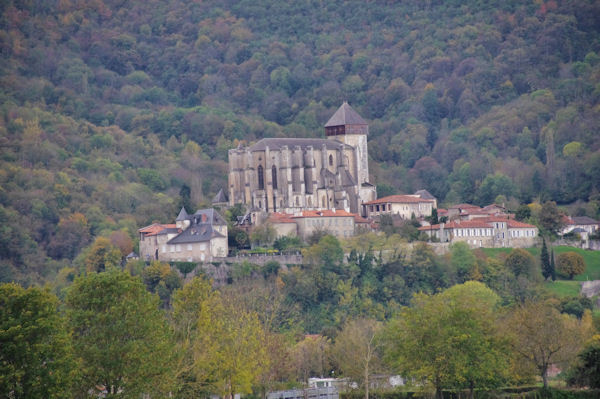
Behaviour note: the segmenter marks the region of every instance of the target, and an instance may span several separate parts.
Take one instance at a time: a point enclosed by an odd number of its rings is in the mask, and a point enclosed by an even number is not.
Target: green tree
[[[542,271],[542,274],[545,280],[552,277],[553,275],[552,264],[550,261],[550,257],[548,253],[547,247],[545,239],[543,239],[543,243],[540,255],[540,259]]]
[[[586,265],[583,256],[573,251],[563,253],[559,254],[557,258],[557,270],[562,274],[568,276],[568,278],[572,280],[575,275],[581,274],[585,271]]]
[[[542,206],[539,216],[539,222],[541,227],[547,232],[551,234],[556,234],[560,231],[564,224],[562,217],[563,216],[559,209],[554,201],[546,201]]]
[[[399,315],[388,324],[386,331],[388,345],[386,356],[388,362],[404,375],[432,385],[435,389],[437,398],[442,398],[442,388],[469,388],[472,394],[474,387],[489,387],[501,384],[507,371],[508,360],[505,343],[498,331],[496,320],[496,307],[500,298],[482,283],[470,281],[464,284],[455,286],[439,294],[431,296],[424,294],[415,294],[411,306],[403,308]]]
[[[264,331],[256,312],[249,312],[242,308],[228,303],[216,303],[207,316],[198,320],[198,328],[200,333],[193,343],[194,356],[197,373],[210,377],[206,380],[210,385],[210,392],[231,399],[235,393],[247,394],[251,393],[253,384],[257,383],[264,367],[268,365],[264,344]]]
[[[276,231],[270,223],[266,223],[255,227],[250,234],[250,240],[254,245],[263,246],[272,244],[276,237]]]
[[[63,319],[58,311],[58,299],[48,291],[35,287],[25,289],[14,283],[0,284],[0,393],[0,397],[18,399],[67,398],[71,397],[70,388],[76,376],[74,372],[75,365],[68,336],[65,328]]]
[[[584,331],[577,319],[569,315],[559,313],[555,308],[548,304],[541,302],[528,302],[517,307],[509,314],[505,324],[505,335],[511,339],[511,344],[518,358],[536,369],[543,380],[544,387],[548,387],[548,368],[553,364],[568,362],[574,358],[581,347],[581,343],[584,338]]]
[[[516,277],[523,276],[529,279],[535,279],[539,272],[537,266],[535,259],[529,252],[525,250],[520,248],[516,248],[510,252],[505,261],[505,267],[512,271]]]
[[[379,322],[369,319],[359,319],[349,321],[346,323],[340,333],[336,336],[332,351],[333,358],[345,377],[350,378],[351,381],[359,382],[365,391],[365,399],[369,399],[370,378],[372,374],[379,372],[381,369],[382,342],[379,335],[382,326]]]
[[[475,256],[467,244],[463,242],[458,242],[451,245],[450,250],[450,262],[453,269],[457,273],[458,282],[462,283],[468,280],[474,279],[475,270],[477,265]]]
[[[523,204],[521,205],[520,205],[515,213],[515,219],[519,221],[523,221],[529,219],[531,216],[531,210],[528,205]]]
[[[77,278],[69,289],[66,298],[68,322],[73,341],[74,352],[81,360],[82,392],[94,391],[94,395],[100,395],[103,390],[107,398],[138,398],[142,393],[165,394],[171,390],[173,385],[172,372],[175,351],[172,340],[172,333],[159,307],[158,297],[147,292],[140,279],[117,270],[113,269],[107,272],[91,274]]]
[[[594,389],[600,389],[600,335],[595,335],[586,345],[582,351],[578,354],[578,358],[573,368],[569,372],[568,383],[570,385],[582,387],[588,387]]]
[[[210,372],[200,363],[195,360],[195,349],[196,343],[204,332],[201,327],[210,323],[211,313],[220,307],[220,297],[219,292],[213,290],[210,280],[196,277],[181,289],[176,290],[173,295],[173,306],[172,321],[175,338],[181,354],[176,367],[177,387],[177,396],[181,398],[195,398],[202,395],[210,394],[211,382]]]

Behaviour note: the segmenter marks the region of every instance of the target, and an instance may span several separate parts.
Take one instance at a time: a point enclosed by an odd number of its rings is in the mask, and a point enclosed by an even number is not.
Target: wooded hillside
[[[581,214],[600,217],[600,55],[600,2],[592,0],[478,1],[316,1],[274,2],[263,0],[242,1],[12,0],[1,2],[0,30],[0,280],[40,281],[71,262],[95,237],[122,230],[133,238],[140,224],[172,221],[182,203],[200,206],[226,185],[227,149],[265,137],[311,137],[323,135],[323,124],[345,99],[370,123],[371,171],[381,194],[427,189],[443,203],[473,202],[482,206],[502,195],[513,204],[553,200]]]

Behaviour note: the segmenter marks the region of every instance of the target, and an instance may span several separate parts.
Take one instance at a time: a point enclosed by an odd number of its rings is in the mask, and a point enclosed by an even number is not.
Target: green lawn
[[[586,264],[586,271],[582,274],[574,277],[573,281],[565,280],[558,276],[559,280],[553,282],[549,281],[544,283],[544,288],[560,297],[573,296],[578,296],[581,288],[580,281],[593,280],[600,280],[600,251],[588,251],[573,247],[563,246],[556,246],[554,250],[555,255],[565,252],[572,251],[579,253],[583,256]],[[502,258],[509,254],[513,248],[482,248],[481,250],[489,257]],[[539,259],[541,248],[526,248],[536,259]]]
[[[568,246],[558,246],[554,248],[555,255],[565,252],[572,251],[579,253],[583,256],[586,264],[586,271],[582,274],[574,277],[574,281],[600,280],[600,251],[590,251]],[[513,250],[510,248],[482,248],[482,250],[487,256],[497,258],[505,256]],[[536,259],[539,259],[540,253],[540,248],[526,248]]]
[[[548,281],[544,283],[544,288],[548,291],[554,294],[559,297],[565,297],[578,296],[580,292],[581,288],[581,283],[577,281],[558,280],[553,282],[552,281]]]

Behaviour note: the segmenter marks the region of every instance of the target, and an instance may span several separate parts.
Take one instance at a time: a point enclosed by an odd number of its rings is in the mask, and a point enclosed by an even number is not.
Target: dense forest
[[[600,3],[593,1],[438,1],[372,2],[169,1],[3,1],[0,28],[1,67],[0,174],[0,280],[41,281],[75,259],[95,238],[123,230],[133,240],[137,227],[151,222],[172,220],[183,200],[201,207],[226,183],[227,149],[265,137],[321,137],[325,121],[345,99],[370,123],[369,147],[373,180],[382,194],[427,188],[444,204],[461,202],[490,203],[500,195],[512,204],[552,200],[578,214],[599,217],[600,143],[597,137],[600,115]]]
[[[389,1],[145,0],[4,0],[0,4],[0,389],[12,398],[135,397],[230,397],[237,392],[259,398],[271,390],[304,386],[310,376],[344,376],[356,381],[368,399],[369,378],[376,374],[399,374],[409,379],[409,390],[474,394],[474,390],[539,383],[547,387],[550,365],[562,367],[561,381],[572,386],[599,388],[600,317],[592,299],[579,296],[580,281],[600,279],[600,254],[553,244],[554,232],[539,216],[560,225],[561,212],[600,218],[600,2],[595,0],[425,0]],[[282,236],[272,244],[278,250],[302,251],[302,265],[268,262],[261,267],[247,261],[227,264],[226,282],[218,288],[191,263],[123,261],[136,247],[137,229],[153,222],[172,223],[182,205],[190,211],[211,205],[212,196],[227,185],[227,150],[267,137],[323,137],[323,125],[344,100],[369,122],[370,171],[379,196],[428,189],[443,207],[462,202],[484,205],[497,201],[541,228],[546,237],[540,249],[471,249],[464,243],[453,244],[444,255],[420,240],[415,219],[398,226],[382,217],[380,233],[366,232],[343,241],[321,232],[304,241]],[[221,212],[231,222],[244,211],[238,206]],[[261,243],[268,227],[241,238]]]

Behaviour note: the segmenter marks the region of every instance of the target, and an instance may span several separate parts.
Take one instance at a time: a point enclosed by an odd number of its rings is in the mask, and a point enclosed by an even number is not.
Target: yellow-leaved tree
[[[225,398],[232,398],[236,393],[249,394],[267,363],[267,356],[264,343],[265,335],[257,314],[234,305],[222,299],[218,292],[212,290],[208,281],[196,278],[181,290],[174,293],[173,316],[177,337],[182,345],[183,354],[179,369],[182,397],[192,397],[199,392],[221,395]]]

